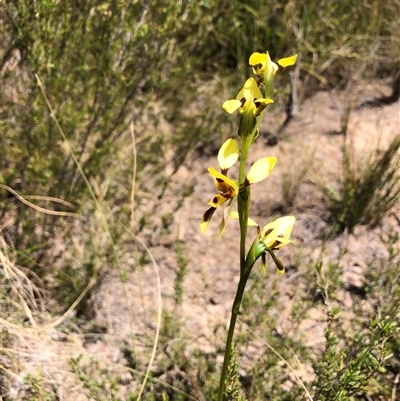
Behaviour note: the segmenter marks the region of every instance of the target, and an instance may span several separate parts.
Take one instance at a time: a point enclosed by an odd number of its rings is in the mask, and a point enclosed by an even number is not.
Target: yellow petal
[[[230,217],[234,219],[239,220],[239,216],[238,212],[234,211],[230,213]]]
[[[278,61],[279,66],[283,67],[281,68],[285,68],[287,67],[295,64],[297,59],[297,55],[293,55],[295,56],[292,56],[280,59]]]
[[[202,220],[200,224],[200,228],[201,234],[205,234],[204,233],[209,224],[209,221],[206,221]]]
[[[233,166],[236,162],[239,156],[239,147],[237,142],[233,139],[227,139],[221,147],[218,153],[218,162],[221,170],[227,170]]]
[[[271,72],[274,74],[278,73],[280,69],[282,69],[295,64],[297,59],[297,55],[292,56],[284,58],[278,60],[277,64],[273,62],[270,57],[268,52],[264,53],[256,53],[251,54],[249,61],[249,65],[252,66],[253,72],[257,75],[261,76],[267,68],[268,72],[269,70],[268,76]]]
[[[295,223],[295,217],[293,216],[286,216],[279,218],[270,223],[265,226],[264,227],[261,234],[261,239],[266,233],[271,232],[272,234],[271,230],[275,231],[276,236],[279,236],[288,239]]]
[[[219,207],[229,199],[229,197],[224,196],[220,194],[217,194],[207,203],[214,208],[218,208]]]
[[[208,170],[210,174],[214,177],[216,186],[221,192],[230,194],[230,197],[234,197],[237,196],[239,189],[237,182],[234,181],[230,179],[224,175],[215,170],[214,168],[210,167]]]
[[[236,97],[236,99],[240,101],[244,98],[246,99],[246,103],[250,101],[252,103],[254,99],[258,99],[263,98],[263,96],[260,90],[256,81],[253,77],[250,77],[245,83],[243,87]],[[247,107],[243,104],[243,108]]]
[[[262,75],[265,69],[265,68],[267,61],[267,54],[265,53],[261,53],[255,52],[250,56],[249,61],[249,65],[252,66],[253,72],[257,75]]]
[[[218,233],[217,240],[218,242],[221,237],[226,225],[226,222],[230,214],[230,212],[229,214],[232,205],[233,199],[230,199],[230,200],[224,211],[222,219],[220,223]]]
[[[256,52],[250,56],[249,63],[249,65],[251,65],[253,69],[253,72],[257,75],[263,75],[264,71],[267,69],[271,72],[273,73],[279,69],[278,65],[272,61],[268,52],[264,53],[260,53]]]
[[[255,100],[255,104],[258,108],[258,103],[260,104],[267,105],[275,102],[272,99],[268,98],[260,98]]]
[[[230,114],[234,113],[236,111],[242,106],[242,102],[239,100],[236,99],[232,100],[228,100],[223,103],[223,109]]]
[[[264,99],[259,99],[255,100],[254,104],[256,109],[254,113],[254,114],[256,117],[260,115],[261,112],[265,109],[267,105],[275,102],[271,99],[267,98],[262,98]]]
[[[253,219],[249,218],[248,217],[248,221],[247,225],[250,226],[258,227],[258,225]],[[238,212],[234,211],[230,213],[230,217],[235,219],[238,220],[239,220],[239,216]]]
[[[250,57],[249,60],[249,64],[250,66],[254,66],[258,64],[262,64],[263,65],[266,63],[267,59],[267,54],[265,53],[254,52]]]
[[[277,219],[274,221],[266,225],[261,232],[260,236],[261,240],[267,248],[280,249],[285,245],[291,242],[289,238],[295,223],[295,216],[286,216]]]
[[[200,223],[200,226],[201,234],[204,234],[205,231],[210,222],[213,215],[216,209],[217,208],[211,207],[203,214],[202,219]]]
[[[268,177],[270,173],[274,167],[277,159],[276,157],[266,157],[261,159],[260,159],[253,164],[250,169],[246,177],[250,185],[251,184],[256,183]]]

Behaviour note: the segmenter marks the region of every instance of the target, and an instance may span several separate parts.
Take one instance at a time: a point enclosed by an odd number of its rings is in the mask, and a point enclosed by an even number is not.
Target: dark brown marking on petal
[[[267,106],[267,104],[263,104],[265,103],[259,101],[255,101],[254,103],[257,109],[255,113],[255,117],[258,117],[261,113]]]
[[[274,250],[278,250],[281,248],[277,248],[283,243],[280,241],[279,240],[279,236],[273,244],[272,243],[271,249]]]
[[[281,260],[275,257],[274,260],[276,266],[278,271],[281,273],[283,273],[285,270],[284,266]]]
[[[241,106],[242,108],[246,102],[246,98],[244,96],[241,100],[240,98]]]
[[[264,235],[264,237],[268,236],[274,229],[272,228],[270,229],[268,229]]]
[[[203,221],[207,222],[210,221],[216,209],[215,207],[212,207],[207,210],[206,211],[203,216]]]
[[[223,183],[224,181],[224,180],[220,178],[216,178],[215,180],[219,183]]]
[[[218,197],[214,197],[212,201],[213,203],[218,204]]]

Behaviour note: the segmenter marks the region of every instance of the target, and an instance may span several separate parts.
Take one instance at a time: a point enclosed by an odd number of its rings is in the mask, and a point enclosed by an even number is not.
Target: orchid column
[[[270,255],[280,274],[284,273],[284,264],[275,256],[275,251],[291,242],[289,238],[296,219],[292,216],[282,217],[266,225],[262,230],[255,221],[249,218],[250,210],[250,186],[267,178],[274,167],[277,159],[272,156],[261,158],[252,165],[245,175],[248,152],[258,135],[258,128],[267,106],[274,101],[271,99],[274,79],[284,68],[295,64],[297,56],[281,59],[276,63],[272,62],[268,53],[253,53],[249,60],[256,78],[251,77],[247,80],[235,99],[225,101],[222,108],[231,114],[237,111],[240,116],[238,134],[240,146],[235,139],[228,139],[221,147],[218,154],[218,161],[220,172],[211,167],[208,170],[214,179],[215,185],[219,192],[208,203],[210,207],[203,215],[200,226],[203,234],[216,210],[221,206],[227,204],[219,227],[218,238],[220,238],[225,227],[226,221],[229,216],[239,220],[240,228],[240,278],[235,298],[233,303],[230,323],[227,336],[224,360],[221,373],[218,397],[218,401],[222,401],[225,393],[227,369],[230,359],[234,329],[242,300],[245,287],[254,263],[261,257],[263,269],[266,269],[266,254]],[[257,233],[250,248],[246,254],[246,241],[248,226],[257,226]],[[228,177],[228,170],[240,159],[239,174],[237,180]],[[232,205],[237,198],[237,211],[230,212]]]

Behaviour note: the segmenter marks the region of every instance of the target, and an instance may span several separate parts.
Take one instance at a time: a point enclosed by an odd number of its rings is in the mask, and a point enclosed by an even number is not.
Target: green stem
[[[245,250],[247,231],[247,225],[250,203],[250,188],[246,188],[239,193],[238,200],[238,209],[240,228],[240,279],[235,298],[233,302],[230,322],[225,347],[225,351],[220,380],[218,397],[218,401],[223,401],[223,397],[225,390],[225,385],[227,370],[230,360],[231,351],[234,331],[246,284],[255,260],[251,259],[250,266],[246,266],[246,248]],[[245,179],[245,167],[249,149],[254,139],[258,124],[252,124],[249,130],[242,137],[242,147],[240,156],[239,179],[239,184],[243,183]]]
[[[232,311],[225,348],[225,354],[221,373],[218,397],[218,401],[223,401],[227,371],[230,360],[231,350],[234,331],[238,313],[240,308],[246,283],[250,273],[252,266],[246,268],[246,247],[247,226],[250,204],[250,188],[246,188],[239,193],[238,200],[238,209],[240,228],[240,280],[234,301],[232,307]],[[249,149],[254,140],[260,120],[256,120],[252,114],[242,116],[239,126],[239,137],[241,138],[242,146],[240,156],[239,177],[238,179],[239,185],[243,184],[245,177],[245,167]]]
[[[224,359],[220,379],[218,401],[223,401],[223,397],[225,390],[225,385],[227,370],[230,360],[233,336],[238,313],[240,308],[246,283],[253,265],[256,259],[252,258],[247,261],[250,265],[246,267],[246,245],[247,227],[249,214],[250,202],[250,188],[248,187],[239,193],[238,200],[238,209],[240,228],[240,280],[232,308],[231,318],[229,326],[225,349]],[[242,143],[242,147],[240,155],[239,177],[238,181],[240,186],[245,182],[245,168],[249,149],[255,138],[259,124],[265,111],[265,109],[257,119],[250,113],[242,115],[239,125],[239,130],[238,134]],[[251,248],[254,252],[254,244]]]
[[[249,213],[250,197],[250,188],[247,188],[241,192],[238,197],[238,209],[240,229],[240,277],[242,277],[244,272],[244,268],[246,255],[246,248],[245,250],[247,231],[247,222]],[[239,183],[242,184],[245,178],[245,173],[244,173],[248,152],[251,142],[247,140],[243,144],[240,157],[239,178]]]
[[[233,336],[237,318],[240,308],[246,284],[252,267],[248,268],[240,279],[236,294],[232,307],[231,317],[228,332],[225,351],[223,364],[220,379],[218,398],[217,401],[223,401],[223,398],[225,390],[225,384],[228,366],[230,359],[232,344]]]
[[[255,263],[265,250],[262,244],[260,244],[257,238],[254,241],[244,262],[243,275],[241,275],[235,297],[232,306],[231,317],[227,336],[226,345],[220,380],[218,397],[217,401],[223,401],[223,398],[225,390],[227,371],[230,360],[232,345],[234,331],[245,288],[252,269]]]
[[[245,178],[245,167],[249,149],[251,144],[249,139],[243,143],[240,156],[239,178],[238,180],[240,184],[242,184]]]

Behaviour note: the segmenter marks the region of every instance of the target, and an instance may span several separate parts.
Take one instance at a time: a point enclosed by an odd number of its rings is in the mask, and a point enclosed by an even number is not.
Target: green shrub
[[[343,173],[338,190],[329,189],[325,187],[324,192],[327,196],[335,226],[334,231],[339,232],[347,229],[351,232],[356,225],[361,223],[376,226],[389,211],[396,205],[400,198],[400,159],[399,155],[400,143],[400,134],[392,140],[387,149],[374,152],[362,163],[356,166],[349,148],[344,148]]]

